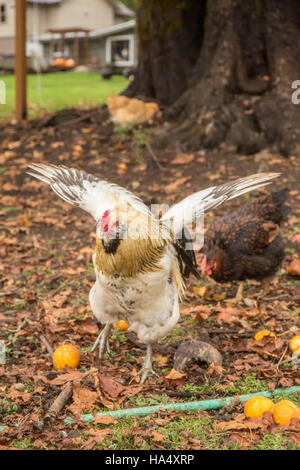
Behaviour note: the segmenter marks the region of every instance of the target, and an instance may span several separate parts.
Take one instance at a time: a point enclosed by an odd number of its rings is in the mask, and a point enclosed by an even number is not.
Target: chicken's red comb
[[[100,228],[102,232],[107,232],[109,228],[109,223],[108,225],[110,210],[106,210],[103,214],[100,223]]]

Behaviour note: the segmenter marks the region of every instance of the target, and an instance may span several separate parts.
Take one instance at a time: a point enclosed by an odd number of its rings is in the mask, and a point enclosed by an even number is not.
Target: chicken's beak
[[[207,258],[208,257],[204,256],[201,262],[200,268],[203,273],[205,272],[207,265]]]

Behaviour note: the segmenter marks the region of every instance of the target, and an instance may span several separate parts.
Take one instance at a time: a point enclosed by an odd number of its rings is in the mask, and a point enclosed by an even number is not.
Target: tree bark
[[[172,1],[176,8],[171,8],[169,0],[141,0],[138,9],[139,63],[137,77],[127,91],[128,96],[142,95],[148,98],[155,98],[168,107],[164,116],[171,122],[171,126],[163,137],[163,141],[178,139],[188,148],[215,148],[223,145],[234,151],[245,153],[253,153],[270,146],[287,156],[292,154],[300,155],[300,119],[300,105],[292,104],[292,83],[300,78],[299,48],[300,44],[300,2],[296,0],[247,0],[226,0]],[[168,26],[175,17],[178,25],[167,35]]]
[[[137,18],[138,52],[138,65],[137,77],[126,92],[126,96],[141,96],[154,98],[167,105],[172,104],[188,86],[188,79],[197,59],[203,35],[203,21],[205,9],[205,0],[138,0]]]

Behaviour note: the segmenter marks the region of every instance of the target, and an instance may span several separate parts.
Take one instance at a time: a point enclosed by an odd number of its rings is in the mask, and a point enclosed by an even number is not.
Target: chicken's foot
[[[91,352],[93,352],[99,344],[99,360],[103,359],[104,353],[106,350],[110,355],[110,350],[108,338],[113,324],[111,323],[107,323],[98,336],[91,350]]]
[[[234,298],[225,300],[225,302],[233,304],[241,302],[243,299],[243,291],[244,283],[242,280],[239,285],[237,290],[236,295]]]
[[[146,355],[144,359],[144,364],[141,370],[140,369],[141,381],[142,385],[145,382],[149,375],[154,375],[158,377],[158,374],[153,370],[152,365],[152,348],[151,344],[148,344],[147,346],[147,350]]]

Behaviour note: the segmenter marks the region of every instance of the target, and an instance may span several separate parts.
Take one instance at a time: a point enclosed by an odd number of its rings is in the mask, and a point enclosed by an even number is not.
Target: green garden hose
[[[158,409],[162,409],[176,411],[184,411],[207,410],[219,409],[225,406],[232,405],[236,405],[240,402],[244,402],[254,396],[258,396],[271,397],[277,394],[285,394],[300,393],[300,386],[291,386],[293,387],[276,389],[273,392],[265,391],[242,395],[234,397],[228,397],[217,399],[197,401],[178,403],[163,404],[145,407],[132,408],[103,412],[98,412],[94,415],[90,414],[85,414],[80,417],[85,422],[92,422],[95,416],[104,416],[108,415],[117,418],[122,418],[132,416],[144,416],[155,413]],[[73,418],[68,417],[64,419],[65,424],[70,424],[74,423]],[[0,432],[7,428],[7,426],[0,426]]]
[[[217,399],[197,401],[178,403],[163,404],[145,407],[131,408],[112,411],[102,412],[95,413],[95,416],[101,416],[108,415],[117,418],[121,418],[131,416],[144,416],[155,413],[158,409],[162,409],[176,411],[193,411],[201,409],[206,410],[219,409],[225,406],[238,404],[240,402],[244,402],[254,396],[272,397],[272,395],[284,393],[285,394],[300,393],[300,386],[294,386],[287,388],[275,389],[273,392],[265,391],[242,395],[234,397],[228,397]],[[92,422],[95,417],[91,414],[84,414],[80,418],[86,422]],[[67,417],[64,423],[72,423],[74,419]]]

